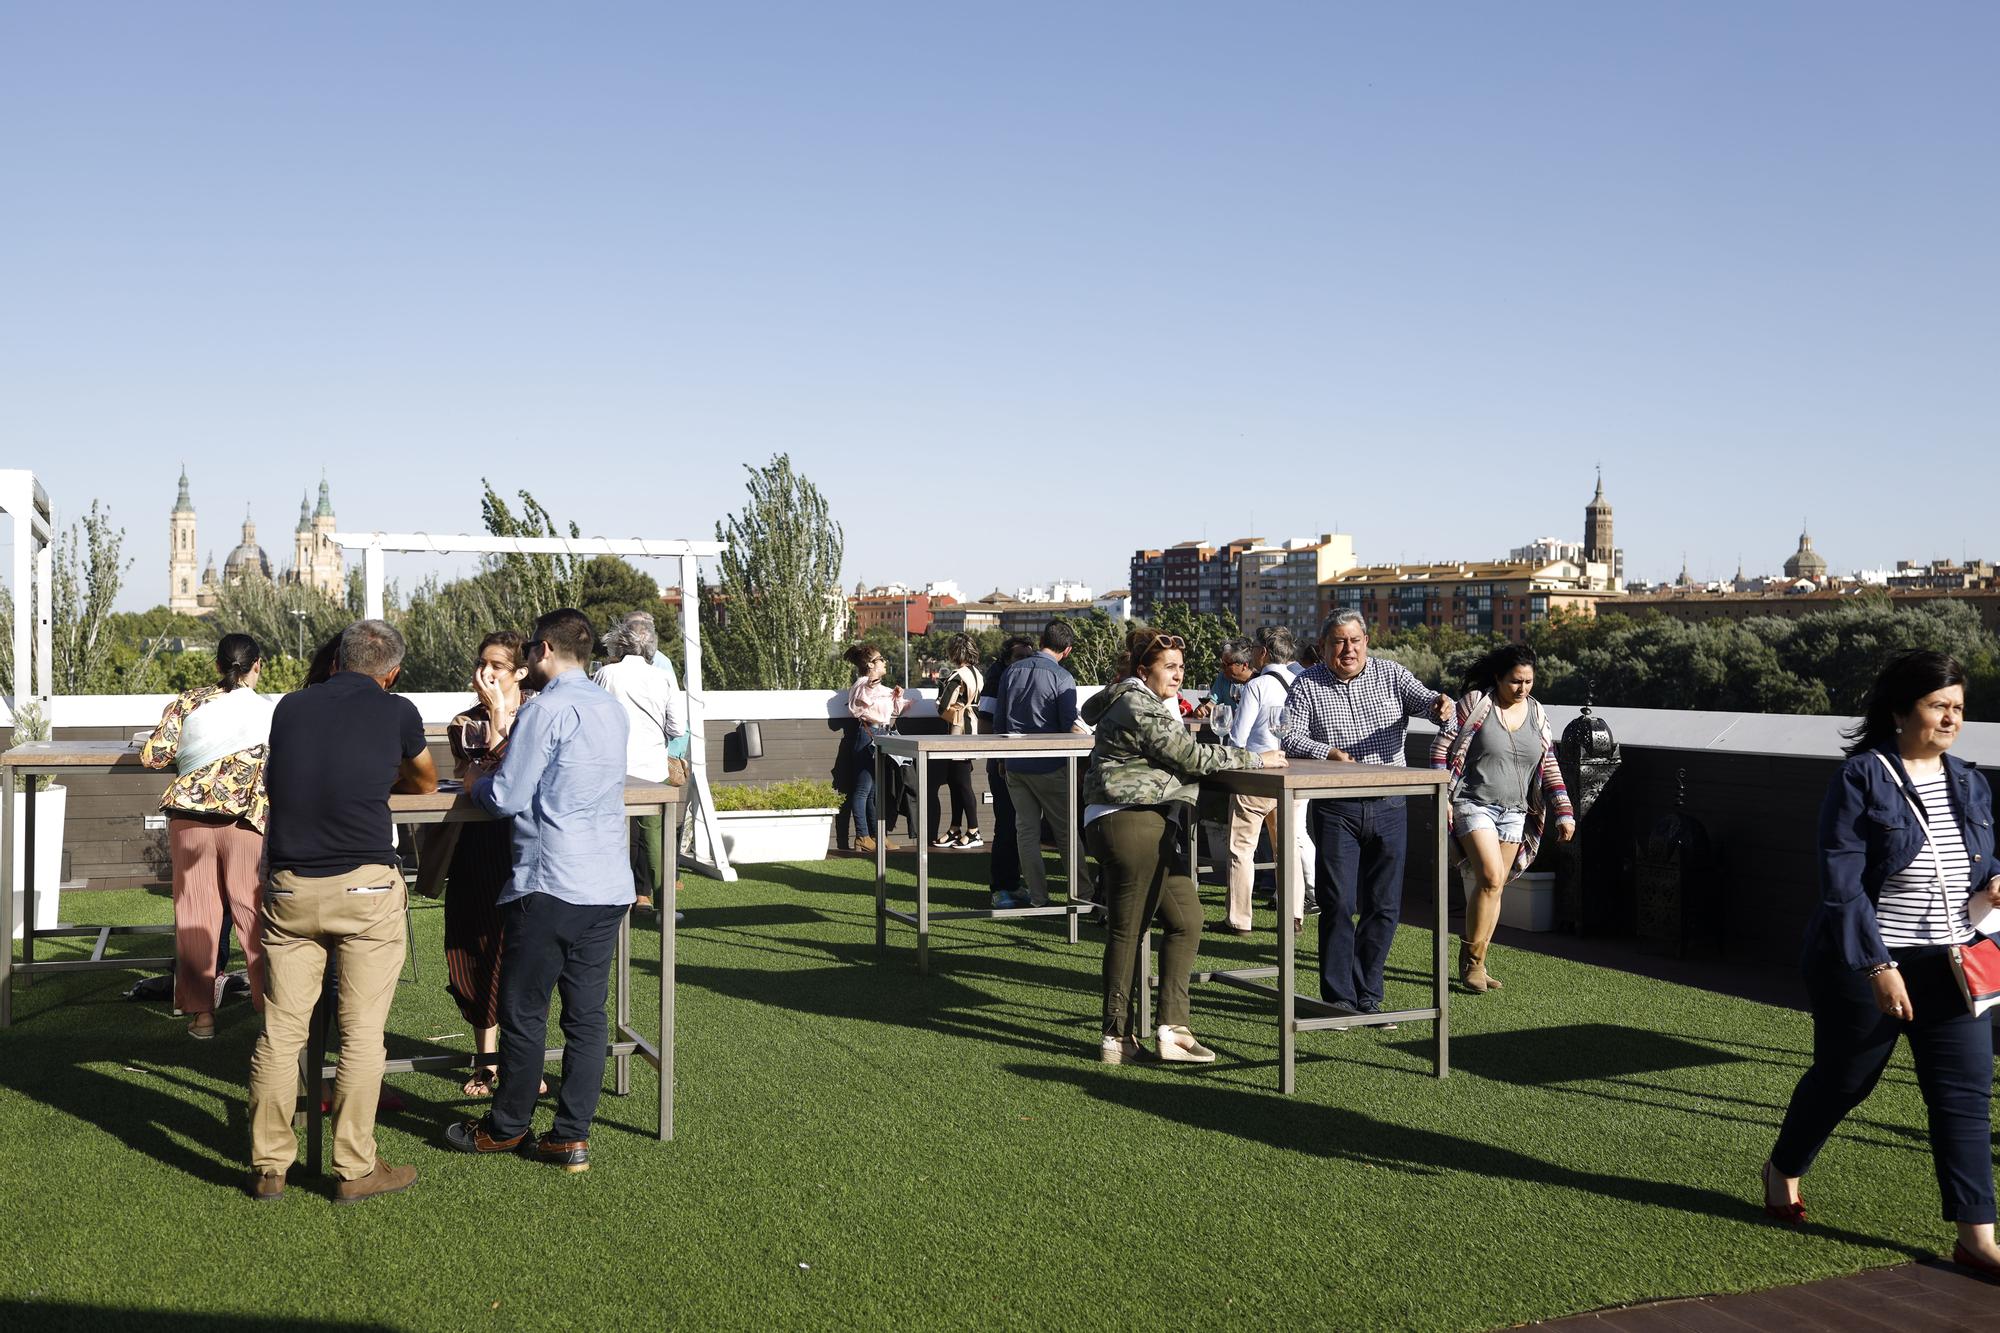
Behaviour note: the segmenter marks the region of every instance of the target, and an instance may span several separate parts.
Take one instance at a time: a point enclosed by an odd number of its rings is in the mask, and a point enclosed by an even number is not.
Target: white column
[[[364,619],[383,619],[385,612],[384,599],[385,593],[383,547],[375,542],[363,547],[363,563],[365,598],[364,607]]]

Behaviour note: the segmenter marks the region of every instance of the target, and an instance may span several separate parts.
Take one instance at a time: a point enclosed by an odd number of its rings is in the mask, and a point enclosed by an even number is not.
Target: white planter
[[[836,810],[828,808],[786,811],[724,811],[716,813],[726,854],[732,864],[823,860],[827,854]]]
[[[1553,872],[1528,872],[1508,884],[1502,895],[1499,923],[1507,927],[1533,932],[1550,932],[1555,927],[1555,893]]]
[[[65,821],[67,789],[57,784],[37,794],[36,874],[33,881],[36,892],[35,928],[39,931],[55,928],[59,921],[59,885]],[[26,852],[25,841],[26,792],[13,793],[13,901],[12,938],[22,938],[29,882],[23,873]]]

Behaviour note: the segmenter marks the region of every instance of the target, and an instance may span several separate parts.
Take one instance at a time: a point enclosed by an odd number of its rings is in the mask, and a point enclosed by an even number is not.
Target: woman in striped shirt
[[[1946,654],[1917,650],[1894,658],[1878,679],[1819,815],[1822,899],[1808,927],[1805,974],[1814,1020],[1814,1061],[1797,1086],[1763,1175],[1766,1214],[1794,1226],[1805,1221],[1797,1184],[1842,1119],[1872,1092],[1899,1039],[1907,1036],[1929,1116],[1932,1153],[1946,1219],[1958,1228],[1954,1261],[1999,1279],[1990,1104],[1994,1042],[1989,1018],[1971,1012],[1952,970],[1951,950],[1978,941],[1970,910],[2000,904],[1990,786],[1971,764],[1948,755],[1964,721],[1965,673]]]

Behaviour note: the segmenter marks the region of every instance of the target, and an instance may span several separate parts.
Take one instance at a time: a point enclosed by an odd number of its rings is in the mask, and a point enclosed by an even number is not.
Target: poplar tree
[[[831,518],[827,502],[815,486],[794,469],[788,455],[779,454],[763,467],[746,466],[749,498],[743,510],[716,525],[716,538],[728,545],[719,559],[719,582],[712,587],[703,579],[698,594],[705,669],[718,689],[836,689],[848,682],[849,672],[837,658],[849,611],[838,584],[845,543],[841,526]]]

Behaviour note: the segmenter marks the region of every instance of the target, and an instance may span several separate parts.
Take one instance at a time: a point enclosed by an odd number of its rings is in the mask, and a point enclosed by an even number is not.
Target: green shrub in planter
[[[843,799],[830,782],[802,779],[768,784],[717,784],[712,789],[715,809],[719,812],[749,811],[774,812],[816,809],[838,809]]]

